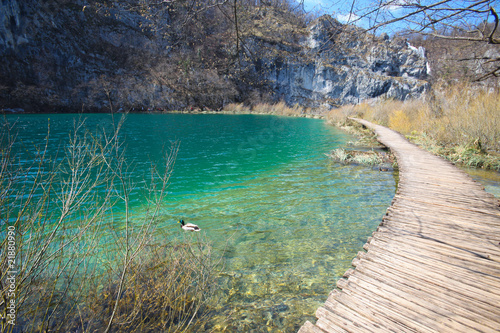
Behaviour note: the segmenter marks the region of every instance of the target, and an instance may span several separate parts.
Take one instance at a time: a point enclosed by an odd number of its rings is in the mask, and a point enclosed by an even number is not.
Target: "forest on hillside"
[[[0,66],[0,107],[45,108],[68,106],[69,110],[85,104],[106,111],[123,106],[131,108],[161,108],[171,109],[203,106],[209,108],[220,108],[226,101],[242,101],[267,89],[260,70],[248,65],[270,53],[290,51],[306,33],[305,27],[312,18],[287,2],[258,3],[254,1],[159,1],[99,1],[59,0],[20,2],[13,1],[14,13],[4,12],[8,28],[3,31],[3,46],[0,51],[4,60]],[[265,43],[276,48],[256,45],[257,40]]]
[[[384,23],[392,24],[389,17],[379,24],[375,20],[369,29],[358,28],[356,20],[344,25],[328,14],[321,16],[328,29],[325,45],[334,51],[327,54],[321,47],[315,49],[305,48],[311,24],[318,20],[321,13],[309,13],[304,10],[303,1],[287,0],[113,0],[36,0],[27,2],[10,0],[2,2],[0,20],[0,54],[3,60],[0,66],[0,109],[20,109],[33,112],[145,110],[218,109],[229,103],[280,102],[284,94],[278,92],[272,76],[289,63],[299,63],[305,68],[319,57],[360,58],[371,56],[357,40],[371,38],[380,44],[388,34],[383,33]],[[500,52],[498,46],[498,17],[491,1],[462,1],[462,7],[429,7],[425,17],[408,31],[395,31],[390,39],[406,41],[417,47],[423,46],[430,66],[429,76],[416,76],[432,83],[441,82],[478,81],[483,85],[497,86]],[[406,19],[419,20],[423,5],[405,1],[406,10],[415,12]],[[380,2],[379,12],[392,5],[404,6],[402,1]],[[399,69],[389,69],[385,75],[394,76],[405,74]],[[375,11],[364,14],[360,8],[359,17],[375,15]],[[331,102],[330,106],[345,103],[345,99]],[[375,98],[379,92],[364,94]],[[287,103],[302,101],[288,98]],[[474,25],[465,27],[464,22],[470,22]],[[378,89],[384,94],[388,87]],[[429,27],[435,33],[425,33]],[[354,93],[362,101],[363,95]],[[362,84],[375,84],[373,80]]]

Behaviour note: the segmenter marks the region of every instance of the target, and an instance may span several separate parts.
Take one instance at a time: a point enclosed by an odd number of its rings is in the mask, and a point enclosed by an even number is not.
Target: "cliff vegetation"
[[[256,101],[271,103],[283,101],[290,107],[298,103],[306,107],[335,106],[385,96],[402,100],[420,96],[427,88],[427,62],[424,51],[411,46],[402,38],[364,34],[358,27],[342,24],[328,15],[318,17],[305,13],[299,3],[290,0],[274,1],[197,1],[116,0],[112,1],[80,0],[37,0],[29,1],[7,0],[0,3],[0,55],[3,60],[0,64],[0,109],[11,111],[22,110],[30,112],[103,111],[217,110],[230,103]]]

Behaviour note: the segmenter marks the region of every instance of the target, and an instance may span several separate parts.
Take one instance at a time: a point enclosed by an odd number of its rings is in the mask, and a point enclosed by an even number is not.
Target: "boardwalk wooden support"
[[[398,190],[392,203],[380,225],[364,246],[352,262],[352,266],[337,283],[338,289],[333,290],[324,305],[317,309],[317,323],[306,322],[298,333],[353,332],[500,332],[500,206],[498,200],[463,172],[444,160],[420,149],[393,130],[357,119],[361,124],[374,130],[380,142],[390,149],[396,156],[400,170]]]

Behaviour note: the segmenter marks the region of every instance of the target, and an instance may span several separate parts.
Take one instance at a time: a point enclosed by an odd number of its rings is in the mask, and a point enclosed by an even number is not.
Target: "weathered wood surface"
[[[500,332],[500,214],[499,201],[463,172],[444,160],[420,149],[392,130],[357,119],[361,123],[375,131],[380,142],[391,149],[397,159],[400,171],[398,190],[392,203],[377,230],[363,247],[367,252],[361,251],[352,263],[355,269],[349,269],[337,283],[338,289],[333,290],[324,305],[316,311],[317,320],[315,324],[306,321],[298,333],[352,332]]]

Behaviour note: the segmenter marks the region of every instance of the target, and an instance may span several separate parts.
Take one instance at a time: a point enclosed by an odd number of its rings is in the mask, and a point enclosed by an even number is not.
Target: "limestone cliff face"
[[[19,45],[21,45],[27,41],[24,35],[23,27],[24,23],[21,14],[18,2],[15,0],[10,1],[4,1],[0,2],[0,48],[6,49],[7,48],[15,48]]]
[[[387,35],[377,38],[373,36],[360,34],[357,29],[346,27],[328,16],[323,16],[309,27],[310,34],[302,43],[302,59],[298,60],[268,59],[268,65],[272,69],[268,78],[280,96],[290,104],[297,103],[312,106],[324,105],[329,106],[350,103],[357,103],[364,100],[380,97],[404,100],[408,98],[417,97],[429,87],[426,81],[428,66],[424,51],[413,47],[403,40],[390,40]]]
[[[302,39],[296,36],[291,38],[288,33],[267,30],[269,36],[249,31],[238,62],[234,60],[234,42],[228,41],[227,36],[235,35],[232,26],[213,34],[214,27],[204,29],[210,33],[210,43],[203,39],[203,44],[186,43],[182,28],[173,33],[164,27],[175,27],[169,11],[170,2],[161,2],[167,9],[154,16],[122,7],[125,2],[106,2],[106,8],[97,7],[104,2],[87,0],[1,0],[0,8],[0,109],[21,108],[27,111],[52,111],[77,110],[93,111],[125,108],[146,109],[150,108],[177,109],[192,107],[217,108],[234,101],[244,101],[250,89],[259,89],[269,95],[273,101],[283,100],[292,105],[297,103],[309,106],[325,105],[329,107],[380,97],[403,99],[419,96],[426,88],[427,63],[423,50],[414,48],[402,40],[392,40],[385,36],[377,38],[367,34],[360,34],[356,27],[343,25],[328,16],[320,17],[301,33]],[[207,56],[212,56],[211,62],[203,62]],[[252,53],[243,60],[247,51]],[[221,63],[224,68],[212,65]],[[274,41],[270,36],[279,36]]]

